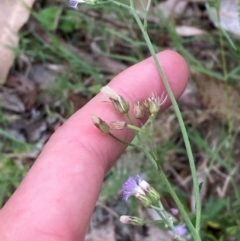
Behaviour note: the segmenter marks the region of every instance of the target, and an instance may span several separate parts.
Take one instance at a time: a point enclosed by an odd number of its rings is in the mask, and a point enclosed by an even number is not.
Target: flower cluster
[[[136,198],[140,204],[146,207],[154,209],[158,212],[160,216],[165,223],[167,227],[171,228],[171,234],[174,239],[181,241],[186,240],[183,238],[187,231],[186,227],[183,225],[178,225],[174,227],[173,222],[173,218],[167,212],[164,208],[160,200],[160,196],[158,192],[147,182],[139,175],[135,176],[129,177],[122,187],[122,198],[126,201],[132,196]],[[132,145],[132,144],[118,138],[111,133],[111,129],[118,130],[122,130],[126,128],[130,128],[139,133],[144,132],[146,125],[142,129],[137,126],[134,126],[133,122],[130,117],[129,113],[130,109],[130,105],[128,101],[118,94],[112,89],[108,86],[106,86],[101,89],[101,93],[105,94],[111,102],[114,107],[120,114],[124,115],[126,120],[120,120],[114,121],[109,124],[97,116],[92,114],[92,120],[94,124],[102,133],[107,134],[119,141],[125,144]],[[140,119],[146,115],[150,115],[149,120],[150,124],[155,118],[160,109],[166,102],[167,98],[163,93],[161,97],[159,97],[153,94],[146,99],[138,102],[134,105],[134,114],[135,118]],[[128,216],[124,215],[126,216],[121,216],[120,221],[126,224],[130,224],[138,226],[141,226],[148,223],[148,222],[140,218],[132,216]],[[176,215],[178,210],[172,210]],[[88,1],[86,0],[80,0],[83,1]]]
[[[122,195],[124,200],[126,201],[132,196],[136,197],[139,202],[146,207],[149,207],[155,209],[155,207],[159,204],[160,204],[162,215],[161,217],[164,217],[165,222],[167,220],[169,221],[165,224],[169,227],[172,227],[172,231],[171,229],[170,234],[175,240],[182,241],[184,241],[186,236],[188,235],[188,231],[185,224],[176,225],[174,228],[173,223],[173,217],[166,212],[163,207],[160,201],[160,195],[151,187],[149,183],[147,183],[140,175],[136,175],[138,176],[129,177],[122,187]],[[148,222],[140,218],[133,216],[125,216],[125,215],[120,217],[120,220],[122,223],[129,224],[137,226],[141,226]],[[172,212],[176,214],[178,213],[178,209],[173,209]]]
[[[129,177],[125,183],[123,184],[122,189],[123,198],[126,202],[127,201],[129,197],[134,196],[139,200],[139,202],[145,206],[149,207],[154,204],[155,204],[160,200],[160,196],[156,191],[156,190],[151,187],[149,183],[146,182],[143,178],[138,175],[134,177]]]
[[[147,115],[156,115],[160,109],[161,106],[166,102],[167,98],[168,97],[163,94],[159,97],[153,94],[146,99],[141,101],[136,102],[134,105],[134,114],[135,118],[140,119]],[[120,113],[126,115],[128,115],[130,109],[130,105],[126,99],[118,94],[111,88],[107,85],[102,88],[101,89],[101,93],[102,93],[107,96],[113,105],[116,110]],[[133,129],[134,128],[127,123],[128,122],[122,121],[114,121],[109,125],[97,116],[93,115],[92,119],[96,127],[106,134],[110,133],[110,129],[118,130],[122,130],[128,127]],[[78,4],[76,3],[77,2],[72,0],[73,3]],[[80,1],[84,1],[86,0],[82,0]]]
[[[155,148],[152,141],[150,147],[146,148],[142,140],[141,134],[147,134],[146,137],[150,139],[153,134],[154,129],[152,124],[161,108],[167,102],[168,95],[164,93],[160,96],[158,96],[153,93],[147,98],[136,102],[133,107],[133,112],[136,119],[141,119],[147,116],[150,117],[140,129],[137,125],[135,126],[130,114],[129,115],[130,107],[130,103],[108,86],[101,88],[101,92],[107,96],[116,110],[121,114],[123,114],[124,121],[120,120],[114,121],[109,124],[97,116],[92,114],[92,120],[94,124],[102,133],[107,134],[116,140],[126,145],[132,146],[142,150],[145,154],[152,162],[155,168],[161,169]],[[185,241],[184,237],[187,233],[186,225],[180,225],[174,226],[173,216],[168,214],[161,202],[159,193],[146,182],[141,176],[138,175],[134,177],[129,177],[127,181],[123,185],[122,190],[123,198],[126,202],[133,195],[140,203],[146,207],[149,207],[157,211],[163,223],[165,223],[166,228],[170,228],[173,239],[180,241]],[[128,142],[117,137],[111,133],[111,129],[118,130],[122,130],[126,128],[130,128],[135,131],[137,144]],[[148,223],[141,218],[130,216],[121,216],[120,221],[124,223],[140,226]],[[84,3],[92,5],[110,2],[107,0],[69,0],[70,6],[73,8],[77,9],[79,3]],[[142,31],[144,27],[138,17],[138,13],[135,11],[133,2],[130,1],[132,6],[126,5],[118,1],[109,1],[121,6],[129,8],[136,19]],[[164,80],[164,84],[168,87],[166,78],[162,72],[160,65],[158,65],[160,74]],[[171,210],[173,215],[177,215],[179,210]],[[174,198],[174,190],[169,188],[170,192]],[[150,126],[150,133],[147,133],[146,127]],[[152,45],[148,43],[149,50]],[[156,60],[155,60],[156,64],[160,63]],[[171,94],[171,90],[167,92]],[[141,124],[141,120],[137,122]],[[184,213],[184,209],[180,211]],[[196,229],[200,227],[196,227]],[[145,19],[144,24],[145,26]]]

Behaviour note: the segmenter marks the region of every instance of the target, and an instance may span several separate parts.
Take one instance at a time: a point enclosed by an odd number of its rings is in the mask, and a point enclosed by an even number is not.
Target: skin
[[[83,240],[87,230],[93,210],[95,206],[104,176],[125,149],[124,145],[101,133],[93,124],[91,118],[92,114],[99,116],[108,123],[114,120],[124,120],[124,117],[117,112],[102,93],[99,94],[67,120],[52,136],[45,146],[42,152],[18,188],[0,212],[0,240],[5,241],[44,241],[75,241]],[[148,97],[152,94],[161,95],[165,90],[152,58],[148,58],[122,72],[110,82],[109,86],[126,99],[132,105],[137,101]],[[188,76],[188,68],[183,58],[174,51],[162,51],[158,57],[176,98],[180,97],[186,87]],[[116,133],[119,138],[129,141],[133,138],[134,134],[131,130],[123,130]],[[169,98],[161,109],[165,109],[170,106]]]

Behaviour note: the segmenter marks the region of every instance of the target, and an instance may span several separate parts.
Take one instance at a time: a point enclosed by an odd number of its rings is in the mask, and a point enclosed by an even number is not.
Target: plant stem
[[[144,153],[146,156],[152,163],[157,170],[158,170],[158,166],[156,161],[149,152],[146,147],[142,145],[141,148]]]
[[[109,1],[117,5],[118,6],[125,8],[131,11],[132,8],[131,7],[127,5],[114,0],[111,0]]]
[[[184,219],[184,220],[190,231],[193,236],[194,240],[197,241],[201,241],[201,239],[197,231],[193,225],[186,212],[181,202],[176,194],[169,181],[167,177],[163,171],[161,167],[159,170],[160,171],[161,179],[164,183],[168,189],[171,195],[177,206],[179,211]]]
[[[130,146],[137,148],[141,148],[140,147],[129,142],[127,142],[123,140],[120,139],[111,133],[108,133],[108,135],[112,137],[112,138],[125,145]]]
[[[195,241],[202,241],[199,234],[201,222],[201,201],[197,175],[195,164],[191,147],[190,143],[184,122],[180,111],[173,93],[167,79],[165,74],[159,62],[152,44],[147,32],[139,17],[134,9],[133,0],[130,0],[130,6],[125,5],[118,2],[114,0],[110,0],[114,3],[127,9],[131,12],[137,23],[142,33],[147,45],[156,65],[158,71],[161,77],[169,96],[175,111],[180,127],[183,137],[189,161],[193,182],[193,186],[195,195],[196,203],[196,220],[195,229],[183,207],[179,199],[161,168],[159,168],[156,161],[149,152],[142,144],[141,148],[145,154],[154,165],[159,170],[163,180],[175,202],[178,207],[180,212],[184,219],[192,234]]]
[[[160,166],[156,166],[158,167],[156,168],[160,171],[161,179],[168,189],[170,194],[175,202],[177,206],[179,211],[184,219],[185,222],[191,232],[193,236],[195,241],[202,241],[197,233],[197,232],[187,214],[181,202],[175,192],[167,178],[167,177]],[[149,152],[145,149],[142,148],[142,149],[151,162],[156,164],[157,165],[156,162]]]
[[[140,135],[138,130],[133,128],[132,128],[135,132],[137,140],[138,140],[138,145],[139,143],[141,149],[142,146],[141,135]],[[134,124],[128,112],[127,114],[124,115],[127,117],[127,118],[130,124],[130,126],[134,126]],[[141,129],[140,127],[139,129]]]
[[[227,99],[227,107],[231,107],[230,106],[230,89],[228,83],[228,75],[226,59],[225,52],[224,39],[223,41],[222,26],[219,30],[219,36],[220,48],[222,65],[223,75],[225,84]],[[227,114],[228,124],[228,133],[231,133],[232,129],[232,123],[231,123],[233,120],[232,116],[232,112],[230,108],[228,108]],[[220,3],[218,0],[218,6],[216,6],[217,10],[217,17],[219,24],[220,22]]]
[[[127,125],[128,128],[138,132],[145,132],[145,130],[134,125],[128,124]]]
[[[130,0],[130,5],[131,9],[134,9],[134,4],[133,0]]]
[[[147,21],[148,13],[151,5],[151,1],[153,0],[148,0],[147,6],[145,11],[144,20],[144,29],[147,30]]]
[[[159,207],[153,206],[150,207],[155,210],[164,221],[171,230],[172,230],[173,234],[178,235],[174,226],[172,216],[169,215],[164,208],[160,200],[159,203]],[[186,239],[182,237],[179,237],[178,240],[185,241],[186,241]]]
[[[150,39],[140,19],[134,10],[132,10],[132,13],[141,30],[148,47],[153,58],[160,75],[162,79],[174,108],[181,130],[186,148],[187,153],[189,161],[192,177],[193,181],[193,185],[196,201],[196,224],[195,226],[197,234],[199,233],[201,220],[201,201],[199,188],[196,169],[190,143],[184,122],[180,111],[173,93],[167,79],[161,66],[158,60],[154,49]],[[194,240],[200,240],[199,236],[199,234],[197,239]],[[186,215],[185,211],[184,212]]]

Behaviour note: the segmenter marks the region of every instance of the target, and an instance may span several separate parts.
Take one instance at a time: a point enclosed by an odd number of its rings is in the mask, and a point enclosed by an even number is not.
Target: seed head
[[[112,129],[119,130],[122,130],[126,128],[127,127],[127,123],[123,121],[114,121],[110,123],[111,130]]]
[[[144,117],[148,112],[148,107],[146,107],[146,101],[138,101],[138,102],[134,104],[134,114],[135,118],[140,119]]]
[[[148,107],[150,114],[152,114],[156,115],[159,111],[161,106],[165,103],[167,99],[167,94],[164,98],[164,93],[160,96],[162,97],[157,96],[153,94],[147,99],[148,103]]]
[[[153,204],[157,204],[158,203],[160,199],[160,195],[159,194],[149,183],[144,180],[142,180],[139,184],[139,186],[143,189],[145,193],[149,198]]]
[[[110,132],[110,128],[108,124],[100,118],[98,116],[94,115],[92,115],[92,120],[94,124],[99,130],[105,134],[111,133]]]
[[[107,85],[102,88],[101,87],[101,92],[107,96],[110,100],[118,112],[126,114],[127,113],[128,113],[130,107],[128,102],[121,96],[119,95],[112,89]]]

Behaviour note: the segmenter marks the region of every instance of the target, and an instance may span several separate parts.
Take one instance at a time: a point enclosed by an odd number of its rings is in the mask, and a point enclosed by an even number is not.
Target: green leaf
[[[79,16],[79,12],[71,10],[66,10],[61,18],[59,22],[59,29],[66,33],[70,33],[81,28],[82,20],[83,19]]]
[[[57,6],[53,6],[44,9],[38,13],[33,15],[35,15],[35,16],[38,20],[47,30],[52,31],[55,29],[56,22],[58,17],[59,17],[59,13],[61,10],[61,8]]]

